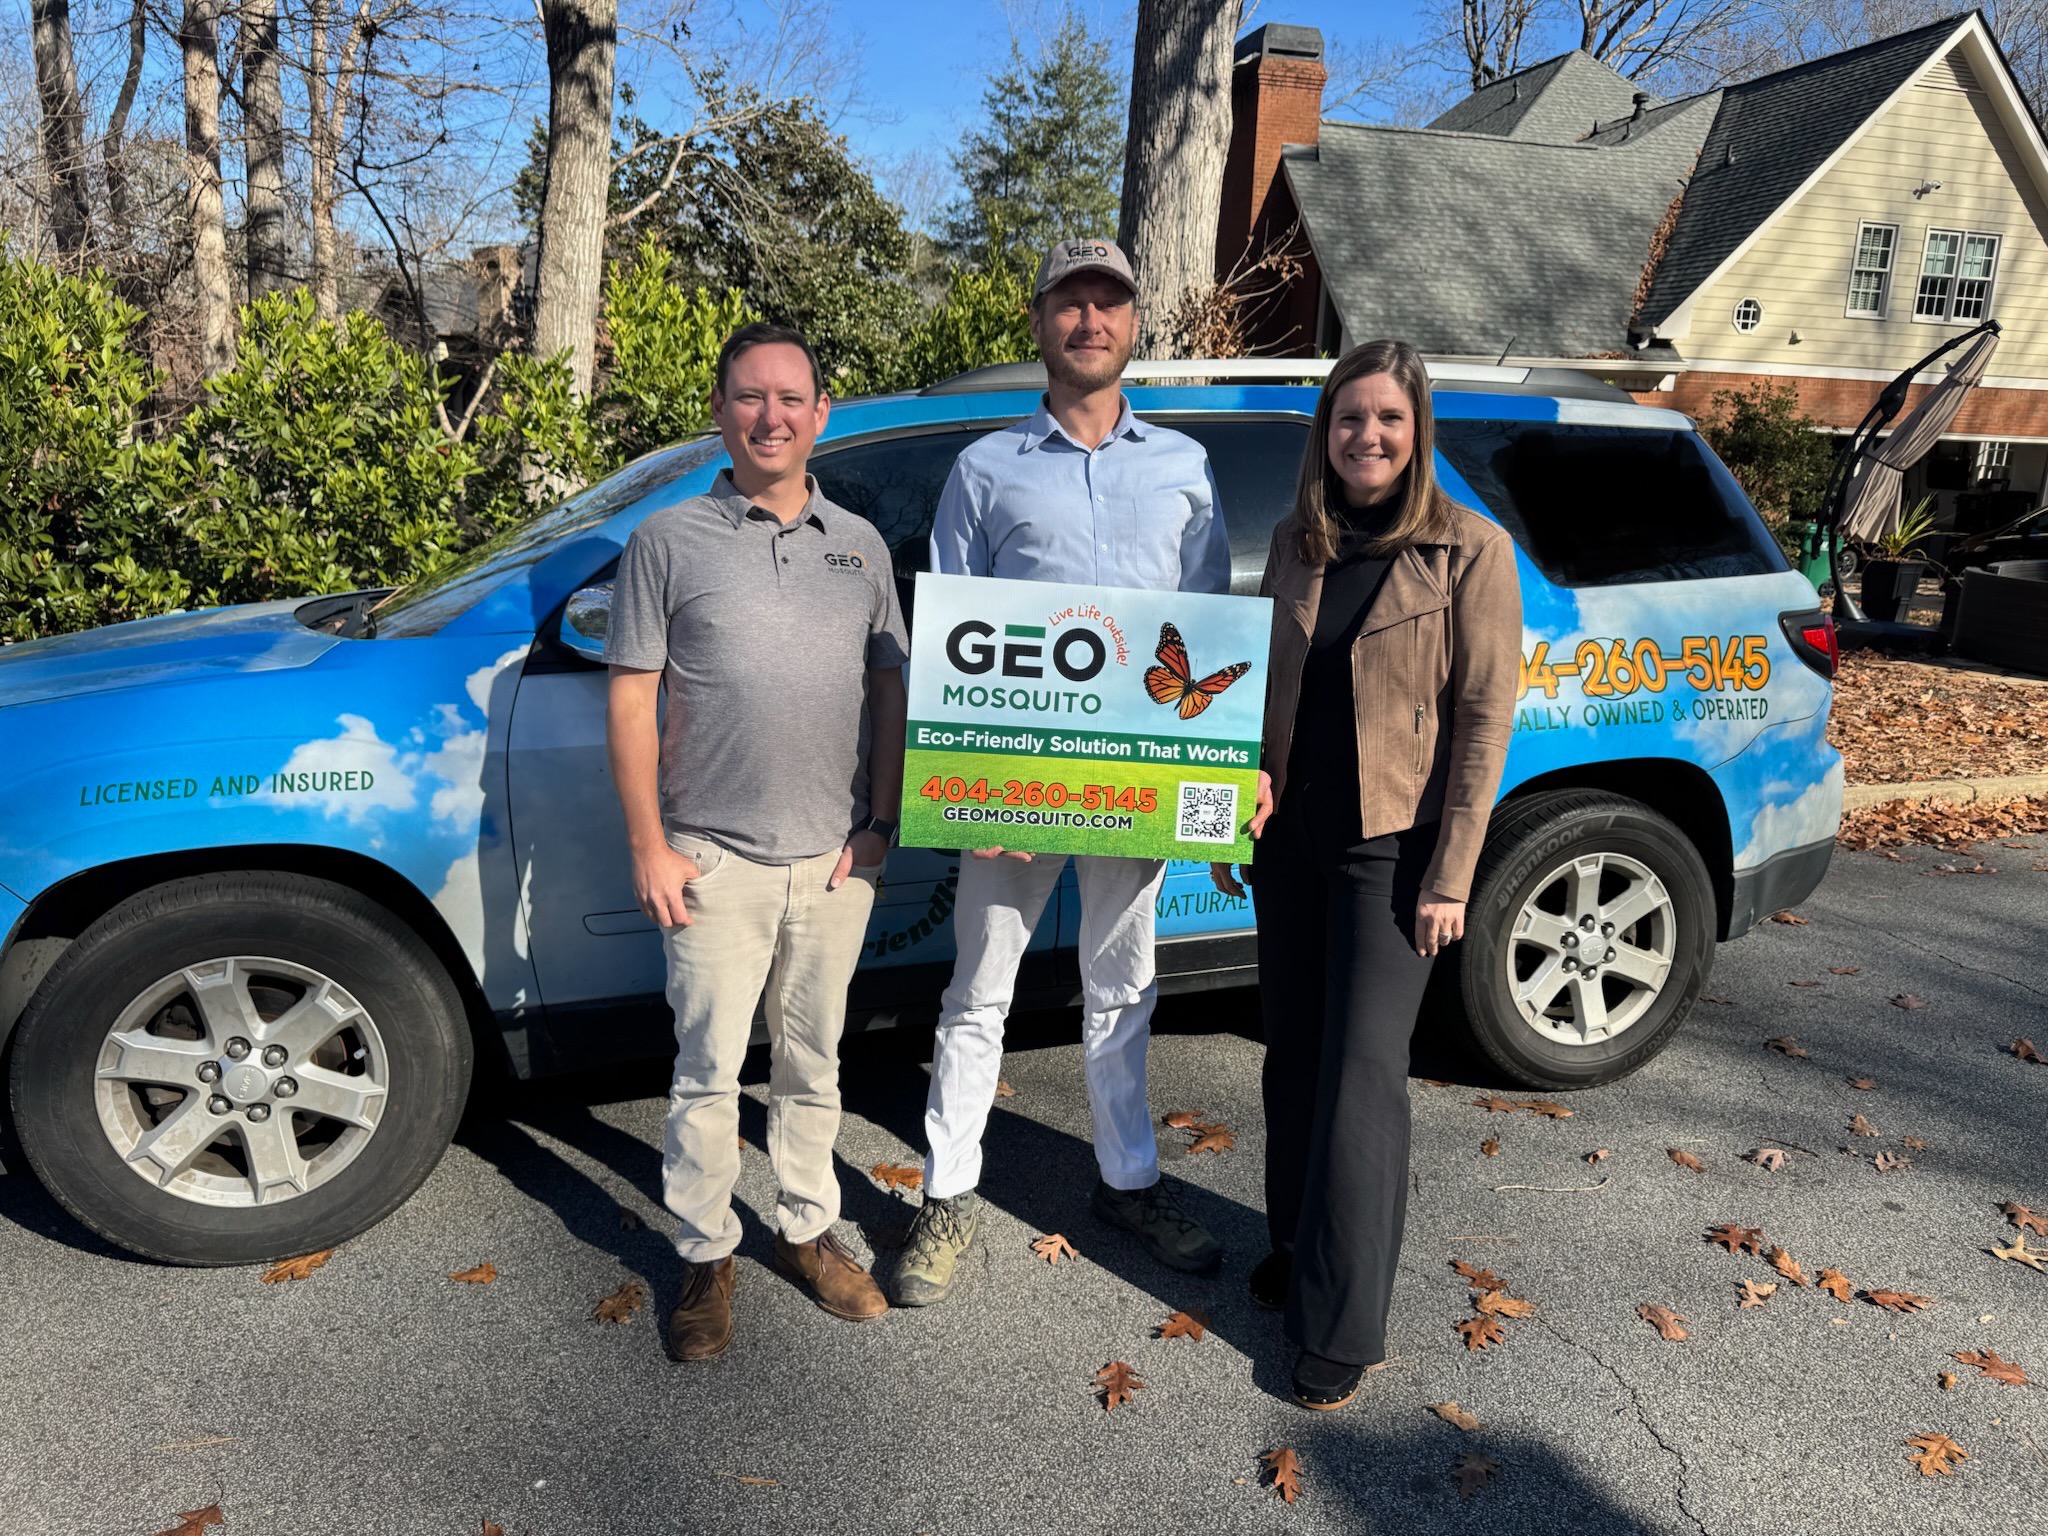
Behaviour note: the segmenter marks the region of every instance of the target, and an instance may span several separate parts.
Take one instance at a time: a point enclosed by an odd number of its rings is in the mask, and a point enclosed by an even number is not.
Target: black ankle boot
[[[1284,1308],[1291,1281],[1292,1262],[1290,1253],[1276,1249],[1254,1267],[1249,1276],[1248,1289],[1255,1304],[1268,1311],[1279,1311]]]
[[[1332,1361],[1304,1349],[1298,1358],[1293,1375],[1293,1396],[1298,1405],[1325,1412],[1342,1407],[1355,1396],[1364,1373],[1364,1367]]]

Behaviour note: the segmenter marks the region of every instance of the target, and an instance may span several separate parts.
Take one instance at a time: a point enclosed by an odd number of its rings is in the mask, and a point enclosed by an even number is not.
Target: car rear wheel
[[[1515,1079],[1534,1087],[1560,1089],[1606,1083],[1634,1071],[1667,1043],[1689,1011],[1710,968],[1715,910],[1710,878],[1696,847],[1674,824],[1638,802],[1599,791],[1556,791],[1510,802],[1497,812],[1475,879],[1460,967],[1460,988],[1473,1035],[1490,1058]]]
[[[451,1139],[469,1083],[472,1049],[460,999],[449,977],[419,937],[376,903],[347,888],[281,873],[194,877],[153,888],[116,907],[77,939],[39,986],[18,1026],[11,1055],[10,1097],[22,1153],[52,1195],[95,1233],[148,1258],[200,1265],[260,1262],[330,1247],[371,1227],[407,1199],[432,1170]]]

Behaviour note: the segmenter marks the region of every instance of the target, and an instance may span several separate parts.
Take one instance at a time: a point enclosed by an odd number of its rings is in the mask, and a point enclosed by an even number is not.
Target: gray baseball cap
[[[1136,296],[1138,287],[1129,259],[1114,242],[1106,239],[1062,240],[1047,251],[1039,266],[1033,292],[1034,301],[1068,277],[1085,272],[1101,272],[1121,282]]]

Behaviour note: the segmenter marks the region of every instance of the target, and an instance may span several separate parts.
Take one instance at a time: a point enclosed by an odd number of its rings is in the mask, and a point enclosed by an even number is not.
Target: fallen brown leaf
[[[1783,1150],[1773,1147],[1761,1147],[1745,1155],[1746,1159],[1761,1167],[1767,1172],[1774,1173],[1784,1167],[1788,1160],[1787,1155]]]
[[[1866,1302],[1885,1309],[1902,1313],[1911,1313],[1923,1310],[1934,1303],[1935,1298],[1908,1292],[1888,1290],[1865,1290],[1859,1294]]]
[[[1683,1340],[1689,1337],[1689,1331],[1679,1325],[1688,1319],[1665,1306],[1654,1304],[1642,1304],[1636,1309],[1639,1317],[1648,1322],[1667,1340]]]
[[[1592,1150],[1584,1155],[1584,1160],[1590,1164],[1597,1164],[1611,1156],[1611,1148],[1601,1147]]]
[[[1194,1126],[1201,1118],[1201,1111],[1174,1111],[1163,1116],[1163,1123],[1169,1127],[1177,1129],[1185,1129]]]
[[[1923,1475],[1952,1475],[1954,1464],[1969,1458],[1969,1453],[1947,1435],[1934,1432],[1927,1432],[1909,1438],[1905,1443],[1914,1448],[1908,1458],[1918,1466]]]
[[[619,1214],[619,1229],[626,1232],[641,1230],[644,1224],[637,1214],[628,1210],[621,1210]]]
[[[1869,1077],[1853,1077],[1848,1080],[1848,1084],[1854,1089],[1867,1092],[1877,1090],[1879,1086],[1878,1081]]]
[[[1494,1157],[1498,1155],[1501,1149],[1501,1143],[1495,1138],[1488,1138],[1481,1143],[1480,1148],[1483,1155],[1489,1157]]]
[[[1723,1246],[1730,1254],[1744,1251],[1754,1254],[1760,1253],[1763,1230],[1740,1227],[1732,1223],[1724,1223],[1708,1230],[1705,1234],[1705,1241]]]
[[[1487,1269],[1479,1267],[1462,1260],[1453,1260],[1449,1266],[1471,1286],[1483,1290],[1496,1291],[1504,1289],[1506,1282]]]
[[[2037,1212],[2024,1205],[2009,1200],[2000,1205],[2000,1210],[2014,1226],[2025,1232],[2048,1237],[2048,1211]]]
[[[1722,995],[1701,993],[1698,998],[1699,1002],[1720,1006],[1734,1006],[1734,999]]]
[[[1947,1391],[1953,1390],[1959,1379],[1957,1373],[1950,1371],[1944,1371],[1938,1374],[1938,1382],[1941,1390]]]
[[[625,1324],[643,1306],[647,1298],[647,1289],[638,1279],[629,1279],[612,1292],[601,1298],[594,1305],[590,1315],[593,1320],[612,1325]]]
[[[1778,1287],[1776,1283],[1768,1283],[1745,1279],[1738,1286],[1739,1299],[1738,1304],[1739,1309],[1760,1309]]]
[[[1901,993],[1893,996],[1890,1000],[1894,1006],[1907,1010],[1923,1009],[1926,1005],[1923,1000],[1910,993]]]
[[[2006,1247],[1993,1246],[1991,1251],[1994,1256],[2007,1260],[2020,1263],[2038,1272],[2048,1272],[2048,1267],[2044,1267],[2044,1260],[2048,1260],[2048,1251],[2033,1251],[2028,1248],[2026,1234],[2022,1232],[2016,1236],[2013,1245]]]
[[[1202,1127],[1199,1135],[1186,1149],[1185,1155],[1191,1156],[1205,1151],[1215,1156],[1234,1148],[1234,1134],[1225,1127],[1218,1125]]]
[[[261,1278],[263,1283],[270,1284],[303,1280],[330,1261],[338,1250],[329,1248],[277,1263],[265,1271]]]
[[[1144,1388],[1145,1384],[1124,1361],[1111,1361],[1104,1365],[1094,1377],[1094,1385],[1101,1392],[1105,1410],[1110,1411],[1131,1400],[1133,1392]]]
[[[1768,1039],[1764,1042],[1766,1047],[1794,1059],[1809,1059],[1809,1052],[1797,1042],[1796,1037],[1785,1036]]]
[[[1515,1103],[1497,1095],[1491,1095],[1484,1098],[1476,1098],[1470,1101],[1473,1107],[1480,1107],[1492,1113],[1512,1113],[1518,1107]]]
[[[996,1096],[1004,1098],[1011,1098],[1016,1096],[1016,1089],[1005,1080],[999,1080],[996,1089]]]
[[[1854,1288],[1851,1282],[1840,1271],[1824,1267],[1819,1273],[1815,1282],[1816,1286],[1829,1294],[1839,1301],[1846,1302],[1852,1298]]]
[[[1860,1113],[1853,1114],[1847,1126],[1851,1134],[1860,1137],[1876,1137],[1879,1133],[1872,1123]]]
[[[1477,1417],[1461,1407],[1455,1400],[1427,1405],[1430,1410],[1442,1419],[1467,1432],[1479,1432],[1484,1426]]]
[[[1698,1173],[1703,1173],[1703,1163],[1697,1156],[1681,1149],[1667,1149],[1667,1155],[1676,1165]]]
[[[1520,1101],[1519,1108],[1543,1117],[1558,1120],[1572,1117],[1574,1112],[1570,1107],[1547,1100]]]
[[[504,1526],[485,1517],[482,1521],[479,1536],[505,1536]]]
[[[1860,974],[1860,967],[1854,966],[1833,966],[1829,968],[1830,974],[1841,976],[1854,975]]]
[[[1797,1262],[1783,1247],[1774,1247],[1762,1255],[1777,1273],[1802,1288],[1809,1286],[1810,1282]]]
[[[1055,1233],[1043,1235],[1034,1240],[1031,1246],[1033,1252],[1055,1267],[1062,1258],[1079,1258],[1078,1253],[1063,1235]]]
[[[1537,1308],[1534,1302],[1508,1297],[1505,1292],[1488,1290],[1475,1293],[1473,1303],[1477,1312],[1486,1315],[1520,1319],[1533,1315]]]
[[[1478,1314],[1461,1320],[1455,1326],[1456,1330],[1464,1339],[1468,1352],[1482,1350],[1501,1341],[1505,1336],[1500,1324],[1494,1317]]]
[[[1817,980],[1806,979],[1788,981],[1786,985],[1798,988],[1818,988],[1823,984]]]
[[[1270,1485],[1284,1502],[1293,1503],[1298,1497],[1301,1468],[1298,1456],[1291,1448],[1281,1447],[1264,1454],[1261,1459],[1270,1476]]]
[[[221,1505],[217,1504],[201,1509],[183,1512],[178,1515],[179,1524],[159,1534],[159,1536],[199,1536],[207,1527],[226,1524]]]
[[[1894,1153],[1880,1150],[1875,1156],[1872,1162],[1879,1173],[1888,1173],[1910,1169],[1912,1165],[1911,1159],[1902,1153]]]
[[[1809,920],[1788,910],[1778,912],[1771,915],[1769,920],[1781,924],[1801,926],[1809,925]]]
[[[450,1281],[469,1284],[489,1284],[494,1282],[497,1277],[497,1272],[492,1262],[484,1261],[470,1269],[451,1273],[447,1277]]]
[[[2034,1046],[2030,1039],[2024,1037],[2015,1039],[2010,1049],[2012,1055],[2022,1061],[2037,1063],[2048,1063],[2048,1056],[2043,1056]]]
[[[1901,1141],[1901,1145],[1909,1151],[1923,1151],[1928,1149],[1929,1144],[1925,1139],[1915,1136],[1904,1136]]]
[[[1952,1358],[1967,1366],[1975,1367],[1984,1376],[2004,1384],[2022,1386],[2030,1384],[2025,1372],[2017,1363],[2004,1360],[1996,1352],[1953,1352]]]
[[[1460,1500],[1471,1497],[1495,1477],[1500,1472],[1500,1463],[1477,1452],[1468,1451],[1461,1454],[1453,1469],[1458,1480]]]
[[[886,1189],[893,1190],[898,1188],[919,1189],[923,1183],[923,1173],[921,1167],[909,1165],[895,1165],[879,1163],[870,1170],[871,1176]]]
[[[1199,1309],[1172,1312],[1155,1330],[1155,1336],[1162,1339],[1186,1337],[1198,1342],[1202,1339],[1209,1322],[1207,1313]]]

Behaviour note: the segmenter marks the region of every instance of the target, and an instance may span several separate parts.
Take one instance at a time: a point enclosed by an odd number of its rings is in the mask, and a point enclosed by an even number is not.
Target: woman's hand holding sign
[[[1265,770],[1258,771],[1255,794],[1255,810],[1247,829],[1254,841],[1262,836],[1263,829],[1273,810],[1273,804],[1270,774]],[[1242,883],[1235,877],[1233,865],[1227,862],[1218,862],[1211,865],[1212,882],[1218,890],[1234,899],[1244,899],[1246,892]]]

